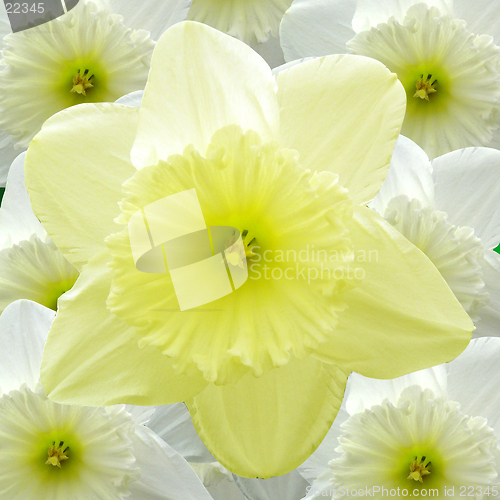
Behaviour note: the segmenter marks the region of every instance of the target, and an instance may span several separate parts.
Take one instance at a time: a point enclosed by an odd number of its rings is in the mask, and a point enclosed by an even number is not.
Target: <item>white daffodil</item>
[[[58,111],[80,103],[112,101],[132,91],[142,89],[146,83],[152,51],[154,44],[147,30],[151,30],[153,37],[158,37],[171,25],[186,18],[191,2],[187,0],[145,1],[139,3],[128,0],[80,0],[77,6],[59,18],[36,27],[11,34],[4,5],[0,5],[0,30],[2,53],[0,77],[0,185],[4,185],[10,163],[28,144],[46,119]]]
[[[302,475],[312,483],[306,498],[340,498],[347,491],[369,490],[374,499],[390,496],[426,496],[458,498],[496,498],[500,492],[500,455],[498,446],[500,434],[500,399],[498,390],[500,339],[496,338],[474,339],[464,353],[452,362],[391,380],[375,380],[353,373],[350,378],[342,409],[324,441],[316,451],[299,469]]]
[[[284,56],[279,41],[279,26],[284,13],[290,6],[293,0],[193,0],[188,19],[206,24],[243,41],[253,47],[269,64],[273,68],[284,63]]]
[[[47,334],[55,312],[32,302],[23,300],[11,304],[0,317],[0,450],[0,499],[19,500],[121,500],[125,498],[132,500],[212,500],[210,495],[187,462],[144,424],[152,412],[139,407],[121,406],[101,408],[57,404],[48,399],[39,382],[42,353]]]
[[[78,271],[66,259],[54,244],[40,222],[33,213],[25,186],[23,168],[25,153],[22,153],[13,163],[8,176],[7,186],[0,210],[0,312],[11,303],[19,299],[26,299],[34,301],[56,311],[58,298],[73,286],[78,276]]]
[[[388,175],[381,189],[370,205],[375,210],[429,257],[440,272],[457,298],[476,324],[475,336],[500,336],[500,255],[493,251],[500,241],[500,151],[488,148],[468,148],[443,155],[430,162],[425,152],[408,138],[400,136],[396,145]]]
[[[334,0],[327,2],[323,0],[295,0],[283,19],[280,31],[285,57],[288,61],[303,57],[349,52],[378,59],[399,76],[407,94],[407,109],[402,133],[420,145],[431,158],[462,148],[472,146],[500,146],[500,107],[500,25],[497,2],[482,0],[472,3],[468,0],[429,0],[425,3],[418,0],[389,0],[382,2],[378,0]]]

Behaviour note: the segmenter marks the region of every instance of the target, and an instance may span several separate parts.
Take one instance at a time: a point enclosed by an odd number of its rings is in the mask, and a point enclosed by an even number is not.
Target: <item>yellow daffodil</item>
[[[58,402],[103,405],[118,403],[153,405],[186,401],[197,432],[216,459],[226,468],[240,476],[264,478],[289,472],[307,458],[324,438],[341,404],[347,376],[352,369],[371,377],[393,377],[455,358],[466,346],[474,326],[430,260],[381,217],[364,206],[376,195],[387,173],[404,114],[405,91],[395,76],[377,61],[357,56],[330,56],[294,66],[273,77],[268,64],[245,44],[202,24],[185,21],[166,31],[153,53],[152,68],[140,110],[117,104],[87,104],[67,109],[48,120],[29,147],[26,160],[26,181],[34,210],[61,251],[81,273],[73,289],[59,300],[59,310],[46,343],[41,378],[49,397]],[[162,273],[143,272],[136,267],[130,222],[160,200],[196,193],[204,225],[235,228],[227,244],[232,246],[238,230],[244,250],[224,271],[226,278],[246,268],[249,278],[237,289],[207,304],[181,311],[173,280],[174,268]],[[196,296],[208,276],[200,272],[184,292]],[[172,213],[159,211],[155,221],[174,218]],[[227,261],[211,252],[216,267]]]

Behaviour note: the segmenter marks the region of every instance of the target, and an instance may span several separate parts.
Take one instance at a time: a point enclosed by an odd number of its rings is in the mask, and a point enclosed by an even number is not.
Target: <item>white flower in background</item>
[[[500,243],[500,151],[488,148],[468,148],[443,155],[430,162],[424,151],[409,139],[401,135],[396,145],[388,175],[381,189],[370,205],[375,210],[429,257],[440,272],[457,298],[476,324],[475,336],[500,336],[500,256],[492,250]]]
[[[460,498],[467,496],[477,498],[496,498],[500,491],[498,472],[500,468],[498,441],[500,434],[500,398],[498,390],[500,338],[474,339],[464,353],[452,362],[392,380],[375,380],[353,373],[350,378],[342,409],[324,441],[312,456],[298,468],[302,475],[312,483],[306,498],[339,498],[338,492],[375,486],[389,490],[400,488],[400,496],[416,496],[413,490],[418,489],[419,496],[431,496],[433,488],[439,490],[439,497],[444,496],[444,487],[449,498]],[[374,491],[373,498],[382,498],[382,493]],[[449,491],[454,486],[454,494]]]
[[[11,34],[4,5],[0,5],[0,30],[2,53],[0,80],[0,185],[4,185],[10,163],[26,147],[46,119],[62,109],[81,103],[113,101],[130,92],[141,89],[145,86],[154,42],[150,38],[149,29],[156,38],[171,25],[186,18],[191,2],[187,0],[167,0],[163,2],[149,0],[138,3],[130,0],[81,0],[76,7],[59,18],[39,26]]]
[[[65,258],[52,241],[39,221],[32,212],[30,201],[24,183],[24,174],[23,169],[25,153],[22,153],[13,163],[9,173],[7,186],[0,210],[0,312],[11,303],[19,299],[29,299],[56,311],[58,298],[73,286],[78,276],[78,272]]]
[[[284,13],[290,6],[294,0],[193,0],[188,19],[209,25],[242,41],[253,47],[268,63],[273,68],[284,63],[284,56],[278,39],[280,23]]]
[[[349,52],[377,59],[398,75],[407,92],[407,108],[402,134],[412,139],[424,149],[431,158],[468,146],[500,146],[500,47],[500,21],[497,2],[482,0],[473,3],[468,0],[428,0],[425,4],[415,0],[389,0],[382,2],[375,0],[334,0],[327,2],[320,0],[295,0],[283,19],[280,31],[285,60],[289,61],[303,57]]]
[[[39,382],[42,353],[47,334],[55,313],[30,301],[17,301],[6,309],[0,317],[0,443],[0,499],[19,500],[123,500],[208,500],[212,498],[187,462],[152,431],[142,424],[151,416],[151,409],[129,406],[99,408],[56,404],[48,399]]]
[[[151,429],[185,459],[189,462],[213,498],[215,500],[300,500],[305,495],[306,489],[309,484],[296,470],[287,474],[269,479],[249,479],[232,474],[217,461],[203,443],[196,432],[187,408],[182,402],[158,407],[146,425]]]

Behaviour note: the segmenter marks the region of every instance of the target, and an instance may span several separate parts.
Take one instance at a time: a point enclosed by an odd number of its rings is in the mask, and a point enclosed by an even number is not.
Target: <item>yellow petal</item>
[[[72,290],[60,298],[58,314],[51,328],[43,356],[41,373],[43,386],[50,398],[60,403],[104,406],[113,404],[158,405],[175,403],[195,395],[207,386],[202,377],[198,378],[175,374],[168,358],[152,347],[139,348],[134,329],[110,313],[106,307],[106,300],[109,293],[111,278],[107,265],[107,252],[100,252],[84,269]]]
[[[55,115],[46,121],[41,131],[31,142],[25,161],[26,183],[34,212],[65,257],[79,270],[95,254],[104,248],[104,239],[107,235],[121,229],[112,221],[120,213],[118,203],[122,196],[121,184],[135,173],[135,169],[131,163],[129,155],[136,130],[138,111],[133,108],[115,104],[85,104],[67,109]]]
[[[355,249],[355,259],[351,264],[353,274],[365,275],[360,285],[349,291],[343,297],[348,307],[339,317],[339,322],[333,338],[322,346],[320,357],[324,360],[341,364],[348,364],[349,368],[367,377],[380,378],[394,378],[414,371],[451,361],[467,347],[474,325],[440,274],[428,258],[376,213],[364,207],[357,207],[350,235]]]
[[[285,366],[273,370],[258,378],[248,373],[235,384],[220,386],[211,384],[201,393],[186,403],[189,409],[197,432],[216,459],[232,472],[240,476],[266,478],[284,474],[294,469],[312,454],[327,433],[340,407],[347,379],[346,373],[334,365],[322,363],[311,357],[304,360],[295,359]]]
[[[339,174],[341,186],[349,189],[351,197],[358,203],[366,203],[376,195],[387,174],[394,146],[403,122],[406,103],[405,91],[395,75],[377,61],[359,56],[348,55],[344,56],[329,56],[308,61],[280,72],[277,76],[281,123],[281,145],[300,151],[300,163],[307,168],[320,171],[327,170]]]
[[[238,123],[244,130],[253,129],[266,141],[276,139],[278,132],[278,110],[275,92],[275,83],[268,65],[259,55],[243,43],[208,26],[193,22],[178,23],[164,33],[158,42],[153,55],[151,71],[141,106],[137,138],[132,151],[133,163],[139,168],[157,163],[158,159],[166,160],[169,155],[181,153],[187,145],[194,144],[195,149],[204,154],[212,136],[219,128]]]

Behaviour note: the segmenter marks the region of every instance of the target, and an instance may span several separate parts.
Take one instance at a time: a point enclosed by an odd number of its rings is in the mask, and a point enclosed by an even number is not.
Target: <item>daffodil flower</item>
[[[63,297],[45,349],[41,380],[54,401],[104,406],[116,403],[155,405],[186,401],[198,434],[219,463],[238,476],[266,478],[287,473],[306,459],[325,436],[341,403],[347,376],[351,369],[373,377],[394,377],[454,358],[467,346],[474,325],[428,258],[381,217],[363,205],[373,199],[386,176],[405,110],[405,93],[398,80],[379,62],[359,56],[328,57],[300,64],[279,73],[276,80],[264,60],[244,43],[201,24],[187,21],[170,28],[158,42],[140,110],[117,104],[88,104],[70,108],[49,119],[31,143],[26,158],[26,182],[34,211],[62,253],[81,273],[76,285]],[[247,259],[248,279],[239,289],[207,304],[181,312],[170,273],[146,273],[136,269],[127,221],[153,202],[194,189],[207,226],[230,226],[242,233],[254,256]],[[187,290],[194,294],[206,275],[200,272]],[[222,266],[220,254],[212,257]]]
[[[466,0],[389,0],[382,2],[378,0],[336,0],[329,2],[321,0],[295,0],[283,18],[280,31],[286,61],[304,57],[348,52],[372,57],[380,61],[398,75],[407,92],[407,109],[402,133],[422,147],[431,158],[459,149],[471,146],[489,146],[500,147],[499,121],[500,89],[500,25],[498,21],[498,3],[482,0],[477,3]]]
[[[24,179],[23,164],[26,153],[22,153],[13,163],[8,176],[7,187],[0,210],[0,312],[4,310],[9,304],[19,299],[26,299],[34,301],[56,311],[59,297],[73,286],[79,273],[57,248],[33,213],[25,186]]]
[[[382,494],[382,489],[399,491],[398,496],[414,496],[496,498],[500,492],[499,472],[500,442],[498,381],[498,357],[500,353],[500,338],[474,339],[464,353],[454,361],[392,380],[375,380],[353,373],[350,377],[343,405],[334,424],[318,449],[298,470],[311,484],[306,499],[340,499],[342,491],[369,490],[374,499],[388,497],[391,493]]]
[[[187,0],[168,0],[161,2],[150,0],[138,2],[127,0],[80,0],[77,6],[59,18],[39,26],[11,34],[4,5],[0,5],[0,33],[3,58],[0,65],[0,185],[5,185],[9,165],[18,154],[23,151],[46,119],[58,111],[80,103],[113,101],[130,92],[144,88],[148,73],[151,55],[154,44],[150,38],[148,29],[156,39],[171,25],[186,18],[191,2]]]
[[[47,334],[55,313],[33,302],[22,300],[11,304],[0,317],[0,464],[0,497],[28,500],[43,499],[65,500],[70,498],[76,500],[118,500],[124,498],[135,500],[213,500],[187,462],[144,424],[152,413],[149,409],[125,406],[102,408],[80,406],[60,405],[48,399],[39,382],[42,353]]]
[[[393,155],[389,173],[380,191],[371,204],[373,208],[430,258],[445,279],[457,298],[476,324],[475,336],[498,336],[500,332],[500,256],[493,251],[500,241],[500,209],[497,201],[500,196],[500,151],[488,148],[468,148],[443,155],[430,162],[425,152],[409,139],[400,136]]]

